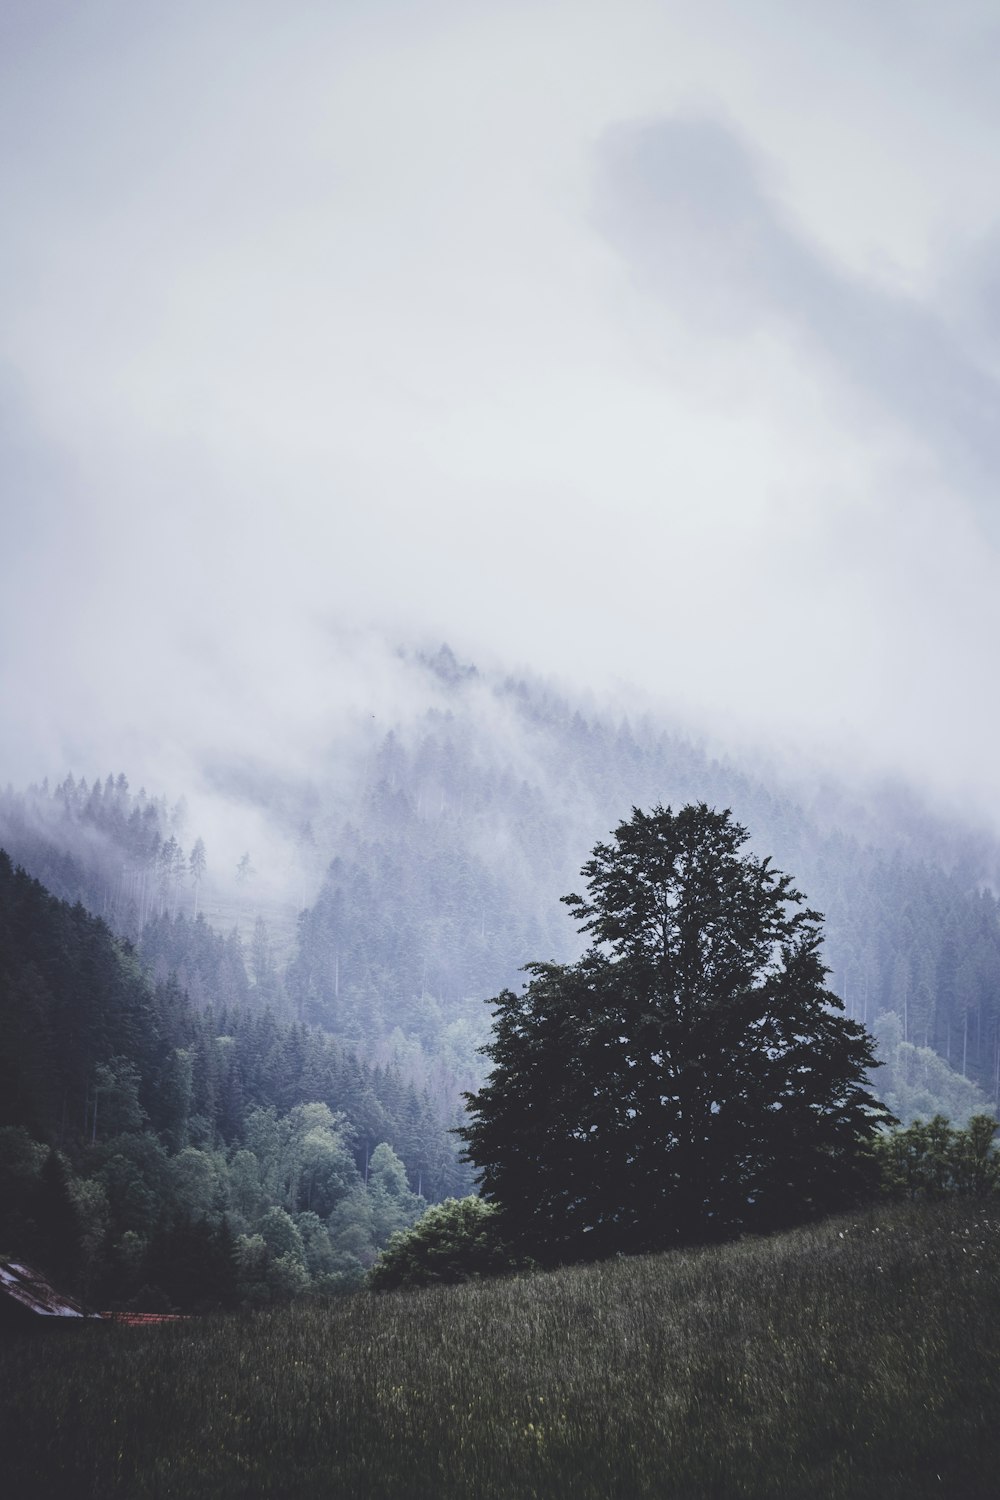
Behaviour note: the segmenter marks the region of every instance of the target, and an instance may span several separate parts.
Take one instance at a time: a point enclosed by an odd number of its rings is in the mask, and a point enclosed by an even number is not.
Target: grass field
[[[507,1281],[411,1294],[360,1295],[328,1307],[301,1305],[261,1314],[143,1329],[92,1326],[10,1339],[0,1351],[0,1493],[13,1497],[175,1497],[180,1500],[241,1500],[245,1497],[455,1497],[557,1497],[561,1500],[769,1497],[990,1500],[1000,1496],[1000,1203],[884,1208],[774,1238],[703,1251],[618,1261]]]

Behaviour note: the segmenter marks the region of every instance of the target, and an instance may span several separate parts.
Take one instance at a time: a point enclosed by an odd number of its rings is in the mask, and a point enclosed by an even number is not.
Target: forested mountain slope
[[[229,876],[228,898],[210,849],[185,824],[183,807],[131,792],[123,776],[0,795],[0,840],[28,869],[132,938],[156,978],[176,973],[196,1005],[268,1005],[285,1017],[321,1027],[376,1062],[396,1057],[409,1077],[444,1101],[475,1080],[489,1018],[483,1000],[521,982],[520,968],[528,960],[576,958],[579,941],[560,897],[573,889],[588,853],[634,806],[701,801],[732,809],[759,854],[770,855],[826,917],[825,957],[849,1014],[878,1029],[890,1068],[880,1079],[905,1115],[943,1107],[957,1119],[998,1096],[1000,1085],[1000,909],[993,893],[998,849],[987,839],[934,817],[900,787],[857,793],[818,779],[793,792],[773,768],[751,775],[651,718],[631,720],[573,702],[537,683],[483,675],[443,650],[407,661],[415,699],[424,703],[392,725],[348,724],[310,776],[246,761],[205,772],[217,794],[256,827],[266,818],[272,838],[268,887]],[[275,941],[278,868],[301,910],[297,928]],[[224,933],[203,921],[203,909],[214,887],[213,915],[232,919]]]
[[[939,825],[899,797],[893,819],[884,805],[873,819],[828,792],[807,811],[776,783],[766,785],[655,724],[586,717],[559,698],[510,681],[493,684],[461,678],[451,684],[451,709],[430,713],[406,732],[388,732],[369,761],[368,784],[353,821],[332,836],[336,853],[316,902],[300,919],[298,952],[285,977],[295,1011],[338,1033],[364,1040],[399,1025],[434,1050],[465,1020],[476,1025],[476,998],[519,983],[519,967],[529,959],[571,959],[580,945],[559,897],[578,885],[578,870],[593,844],[635,806],[696,801],[733,809],[758,853],[772,856],[826,918],[826,959],[849,1014],[873,1027],[880,1016],[898,1014],[900,1030],[882,1027],[913,1087],[922,1075],[930,1103],[949,1076],[934,1064],[941,1057],[996,1100],[1000,1054],[1000,908],[987,884],[995,851],[981,842]],[[971,1088],[954,1113],[982,1102]],[[882,848],[863,837],[872,822],[878,826]]]
[[[393,1230],[411,1222],[426,1200],[468,1189],[448,1120],[393,1068],[371,1068],[332,1038],[262,1010],[193,1005],[174,979],[153,984],[132,949],[81,906],[59,901],[0,852],[0,1252],[37,1258],[95,1298],[186,1306],[266,1299],[318,1285],[334,1287],[357,1279]]]

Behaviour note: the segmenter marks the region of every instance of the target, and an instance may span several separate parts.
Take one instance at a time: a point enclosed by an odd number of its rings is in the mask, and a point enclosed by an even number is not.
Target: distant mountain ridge
[[[173,969],[200,1002],[268,1003],[378,1057],[405,1056],[423,1078],[435,1075],[444,1090],[474,1079],[489,1017],[483,1000],[520,981],[522,964],[535,959],[572,960],[580,945],[559,897],[574,888],[588,851],[635,806],[700,801],[731,809],[750,832],[752,847],[794,877],[809,904],[825,914],[826,959],[849,1014],[873,1027],[881,1016],[899,1016],[899,1045],[938,1056],[995,1104],[1000,1096],[1000,908],[993,893],[998,851],[993,841],[935,818],[906,789],[883,787],[875,812],[845,787],[820,780],[806,805],[774,779],[752,776],[650,718],[631,720],[581,707],[543,684],[486,675],[445,648],[407,661],[416,697],[426,682],[428,707],[393,725],[345,733],[310,779],[242,763],[228,784],[224,766],[213,767],[213,782],[237,806],[267,817],[297,866],[295,880],[307,898],[296,929],[279,953],[250,891],[242,936],[217,934],[194,915],[198,887],[177,837],[178,815],[166,801],[131,795],[124,777],[0,795],[0,840],[24,866],[130,935],[161,977]]]

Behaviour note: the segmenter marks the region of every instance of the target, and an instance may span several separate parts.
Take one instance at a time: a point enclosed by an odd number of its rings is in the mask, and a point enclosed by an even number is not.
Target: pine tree
[[[197,917],[200,888],[207,869],[207,858],[205,846],[203,839],[199,837],[193,846],[188,860],[190,876],[195,889],[194,916]]]

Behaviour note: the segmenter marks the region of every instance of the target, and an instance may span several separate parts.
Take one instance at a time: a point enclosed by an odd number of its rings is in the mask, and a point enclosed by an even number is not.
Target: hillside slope
[[[549,1500],[808,1500],[925,1500],[942,1495],[994,1500],[1000,1454],[994,1399],[1000,1368],[995,1332],[1000,1311],[1000,1219],[994,1202],[910,1207],[848,1217],[766,1240],[414,1294],[361,1295],[333,1305],[147,1330],[89,1329],[57,1341],[0,1348],[0,1383],[9,1394],[4,1419],[18,1440],[0,1442],[0,1479],[19,1497],[175,1497],[179,1500],[309,1499],[339,1493],[365,1500],[497,1500],[533,1495]]]
[[[131,949],[88,912],[54,897],[0,852],[0,1250],[41,1264],[105,1305],[129,1300],[148,1307],[207,1307],[281,1299],[321,1284],[329,1291],[356,1283],[393,1230],[412,1222],[426,1201],[468,1187],[451,1124],[396,1068],[371,1067],[334,1039],[263,1010],[193,1005],[173,978],[154,984]]]

